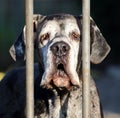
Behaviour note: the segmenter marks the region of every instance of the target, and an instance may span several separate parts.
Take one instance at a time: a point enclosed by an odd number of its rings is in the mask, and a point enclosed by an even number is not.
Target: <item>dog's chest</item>
[[[81,90],[71,92],[69,96],[68,104],[67,109],[69,109],[65,112],[67,112],[67,116],[62,118],[80,118],[82,115],[82,89],[79,89]]]
[[[72,91],[71,92],[66,94],[62,97],[60,97],[55,91],[55,93],[51,98],[47,99],[47,103],[44,102],[46,101],[40,102],[39,108],[38,106],[38,111],[39,111],[35,118],[82,118],[82,88],[81,86],[78,90]],[[90,103],[90,114],[91,118],[101,118],[100,103],[99,97],[95,86],[93,81],[91,81],[90,94],[91,98]]]
[[[51,118],[80,118],[81,115],[82,117],[82,91],[80,90],[76,91],[73,91],[68,94],[64,95],[64,98],[63,96],[61,100],[59,96],[57,96],[53,106],[52,105],[52,109],[50,109],[51,111],[51,115],[50,113]]]
[[[37,103],[38,109],[36,109],[34,110],[38,112],[35,113],[35,118],[80,118],[80,117],[82,114],[82,91],[80,92],[81,91],[72,91],[71,93],[65,94],[61,99],[60,96],[56,95],[55,95],[47,101],[48,106],[44,105],[47,104],[43,101],[44,102],[39,102]],[[79,92],[79,95],[78,93]]]

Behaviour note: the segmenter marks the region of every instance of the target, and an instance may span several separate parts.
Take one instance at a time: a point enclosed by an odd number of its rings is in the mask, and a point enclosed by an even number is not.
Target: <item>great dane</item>
[[[34,106],[34,110],[35,118],[82,118],[82,68],[82,62],[81,64],[82,58],[82,16],[77,16],[66,14],[58,14],[45,16],[39,15],[34,15],[33,21],[34,27],[34,35],[33,39],[35,48],[38,55],[38,64],[35,64],[34,69],[35,74],[34,75],[34,97],[35,101]],[[25,79],[26,81],[25,73],[26,67],[20,67],[9,72],[0,83],[0,118],[26,118],[26,88]],[[101,63],[110,51],[110,46],[109,46],[98,28],[92,18],[90,18],[90,36],[91,40],[90,45],[91,49],[90,58],[91,62],[95,64]],[[103,118],[102,113],[100,105],[100,100],[94,80],[91,77],[90,82],[90,97],[91,95],[90,104],[90,118]],[[24,26],[23,31],[15,42],[10,49],[10,53],[14,60],[24,60],[26,52],[26,26]]]

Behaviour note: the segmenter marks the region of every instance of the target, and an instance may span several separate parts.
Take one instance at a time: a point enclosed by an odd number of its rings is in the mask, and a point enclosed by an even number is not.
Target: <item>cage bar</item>
[[[85,118],[90,118],[90,0],[82,0],[82,12],[83,16],[82,27],[82,37],[83,35],[82,39],[83,37],[82,42],[83,40],[82,49],[82,65],[83,81],[83,112],[82,117]]]
[[[33,43],[33,0],[26,0],[26,114],[27,118],[34,118],[34,50],[33,46],[34,48]]]

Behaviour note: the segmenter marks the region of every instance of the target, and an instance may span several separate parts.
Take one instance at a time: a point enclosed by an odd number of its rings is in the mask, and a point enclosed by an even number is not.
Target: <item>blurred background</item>
[[[114,1],[115,0],[91,0],[91,15],[100,29],[102,33],[111,47],[111,51],[107,57],[101,64],[97,65],[92,65],[92,73],[96,81],[100,93],[101,101],[102,99],[103,108],[106,114],[106,118],[120,118],[119,113],[120,115],[120,91],[119,93],[120,85],[120,12],[119,14],[120,9],[120,5],[118,0]],[[24,0],[1,0],[0,9],[0,72],[1,72],[0,76],[3,76],[5,72],[6,72],[12,68],[25,63],[23,62],[17,62],[17,63],[13,61],[9,54],[9,49],[20,33],[25,23],[25,5]],[[80,0],[34,0],[34,13],[39,13],[44,15],[58,13],[68,13],[76,15],[80,15],[82,10],[81,5],[82,7],[82,1]]]

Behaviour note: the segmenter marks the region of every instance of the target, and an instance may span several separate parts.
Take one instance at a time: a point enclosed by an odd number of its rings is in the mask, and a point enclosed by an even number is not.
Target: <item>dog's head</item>
[[[35,15],[33,19],[34,27],[34,42],[35,48],[38,52],[39,58],[40,63],[43,65],[44,71],[41,82],[41,85],[45,86],[49,88],[52,87],[65,88],[69,89],[73,86],[78,86],[81,84],[80,83],[77,71],[79,65],[81,61],[82,55],[81,56],[82,38],[82,16],[76,16],[65,14],[58,14],[60,15],[43,16],[39,15]],[[90,20],[90,25],[91,45],[91,62],[95,63],[96,64],[100,63],[106,56],[110,50],[110,48],[95,23],[91,18]],[[10,49],[10,53],[12,56],[14,60],[23,59],[25,58],[25,48],[26,40],[25,33],[26,29],[25,26],[21,34],[14,44]]]

